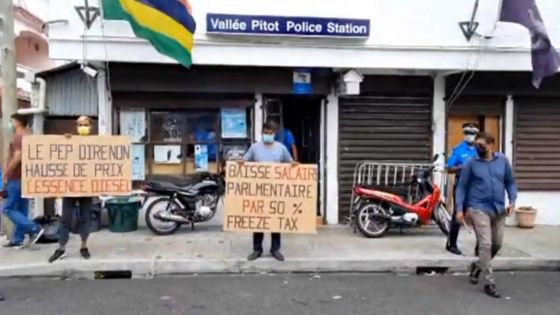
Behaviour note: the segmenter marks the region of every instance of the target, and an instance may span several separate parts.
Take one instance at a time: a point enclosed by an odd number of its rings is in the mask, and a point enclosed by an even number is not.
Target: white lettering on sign
[[[318,34],[322,32],[322,25],[318,23],[312,23],[304,21],[305,22],[298,23],[289,20],[286,24],[286,28],[288,32],[292,31],[298,33],[318,33]]]
[[[327,25],[327,32],[331,34],[335,34],[340,35],[344,34],[359,35],[366,35],[367,33],[367,27],[363,25],[355,25],[351,23],[340,24],[335,22],[329,22]]]
[[[245,31],[247,30],[247,26],[246,22],[240,21],[237,19],[227,19],[223,20],[219,18],[210,19],[213,28],[216,29],[224,31],[230,30],[241,31]]]
[[[251,24],[251,28],[253,31],[268,32],[280,32],[279,22],[277,21],[273,22],[269,22],[269,21],[254,19]]]

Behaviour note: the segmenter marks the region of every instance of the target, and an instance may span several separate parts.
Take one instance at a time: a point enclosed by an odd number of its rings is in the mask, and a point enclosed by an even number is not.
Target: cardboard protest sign
[[[226,166],[226,186],[224,231],[300,233],[316,233],[317,193],[318,174],[316,165],[304,165],[292,166],[288,164],[258,163],[245,163],[241,165],[235,162],[229,162]]]
[[[132,187],[131,179],[132,175],[131,143],[130,138],[123,136],[74,136],[70,137],[50,135],[30,135],[24,137],[22,143],[22,193],[24,197],[82,197],[108,195],[127,195],[131,193]]]

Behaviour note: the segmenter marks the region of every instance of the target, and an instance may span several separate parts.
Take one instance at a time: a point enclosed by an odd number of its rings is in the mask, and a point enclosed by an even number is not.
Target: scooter
[[[428,224],[433,219],[445,236],[450,232],[451,216],[441,199],[441,189],[430,180],[435,164],[433,166],[414,175],[408,186],[419,190],[420,200],[414,203],[408,202],[397,190],[386,187],[376,187],[358,186],[354,187],[355,196],[353,212],[351,218],[352,224],[365,236],[369,238],[379,238],[385,235],[391,227],[408,228]],[[437,160],[437,155],[433,160]]]

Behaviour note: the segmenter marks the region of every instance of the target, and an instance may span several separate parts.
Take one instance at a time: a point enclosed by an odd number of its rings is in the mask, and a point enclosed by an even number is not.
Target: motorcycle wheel
[[[151,231],[157,235],[169,235],[173,234],[180,228],[180,224],[176,222],[168,222],[157,219],[154,215],[159,212],[164,211],[171,211],[173,206],[176,210],[180,208],[178,204],[172,201],[167,197],[162,197],[153,201],[147,209],[145,215],[146,224]]]
[[[447,210],[443,204],[439,204],[435,210],[434,215],[434,220],[442,232],[446,235],[448,235],[450,231],[451,223],[452,219],[451,215]]]
[[[382,207],[378,204],[374,203],[365,204],[358,209],[355,216],[355,223],[361,233],[365,236],[369,238],[378,238],[383,237],[388,230],[390,226],[388,221],[381,218],[374,218],[371,216],[375,214],[384,215],[388,215],[387,211]]]

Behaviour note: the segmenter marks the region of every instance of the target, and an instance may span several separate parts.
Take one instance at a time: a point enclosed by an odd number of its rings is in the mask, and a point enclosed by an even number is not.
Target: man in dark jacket
[[[467,209],[468,219],[472,223],[477,237],[478,257],[478,262],[471,264],[469,280],[473,284],[477,284],[482,273],[484,277],[485,294],[498,299],[501,295],[497,290],[492,274],[491,263],[492,258],[498,253],[502,245],[506,217],[512,214],[517,196],[517,191],[511,165],[508,160],[503,154],[495,153],[494,148],[495,139],[489,134],[481,131],[477,136],[475,142],[479,157],[471,160],[463,169],[456,193],[456,209],[460,210]],[[459,211],[456,218],[460,222],[464,222],[465,211]],[[508,196],[509,203],[506,207],[505,198],[506,191]]]

